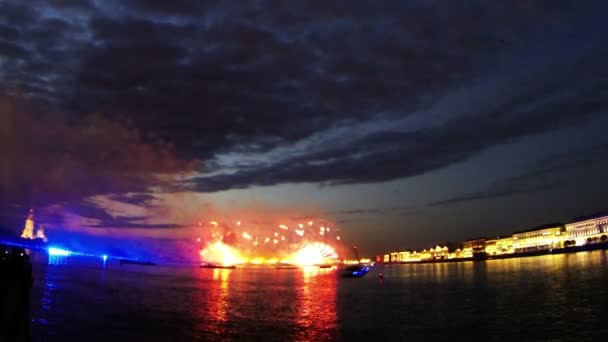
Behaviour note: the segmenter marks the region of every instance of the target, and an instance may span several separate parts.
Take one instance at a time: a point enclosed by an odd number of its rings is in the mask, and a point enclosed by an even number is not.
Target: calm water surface
[[[70,261],[62,265],[35,264],[35,283],[32,295],[32,334],[35,341],[164,341],[219,340],[295,341],[320,340],[419,341],[468,339],[475,340],[549,340],[553,341],[608,340],[608,251],[592,252],[495,261],[375,267],[366,277],[359,279],[340,279],[335,270],[318,270],[237,269],[233,270],[106,265],[105,271],[100,264],[76,264]],[[379,272],[384,273],[384,285],[380,287],[376,278]]]

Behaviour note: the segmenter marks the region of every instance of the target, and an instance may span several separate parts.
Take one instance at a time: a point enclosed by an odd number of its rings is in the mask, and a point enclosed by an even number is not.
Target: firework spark
[[[265,226],[256,221],[250,222],[246,220],[231,220],[224,222],[214,221],[206,221],[210,225],[200,231],[196,241],[202,244],[200,255],[202,262],[229,265],[243,264],[256,265],[274,264],[280,262],[300,266],[330,264],[336,261],[338,256],[334,247],[314,239],[325,238],[331,233],[324,220],[316,221],[320,225],[315,225],[315,221],[308,221],[303,223],[269,223]],[[298,229],[289,230],[289,225],[297,225]],[[334,236],[337,241],[341,240],[340,236]],[[249,227],[246,232],[242,227]],[[276,227],[281,230],[276,232]]]
[[[319,242],[312,242],[314,243],[309,243],[295,252],[290,257],[286,259],[288,262],[296,265],[305,266],[319,265],[332,263],[338,256],[334,248],[326,244]]]
[[[245,259],[241,256],[238,250],[225,244],[219,241],[209,245],[204,249],[200,253],[201,257],[204,261],[209,262],[216,263],[222,265],[234,265],[244,263]]]

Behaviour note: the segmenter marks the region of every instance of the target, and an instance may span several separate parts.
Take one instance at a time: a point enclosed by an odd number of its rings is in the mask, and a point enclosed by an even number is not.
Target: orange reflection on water
[[[199,317],[199,322],[195,330],[205,334],[197,337],[205,339],[213,336],[218,337],[225,336],[228,331],[226,326],[229,319],[229,300],[230,288],[229,281],[231,269],[214,269],[212,270],[202,270],[199,272],[201,280],[204,282],[200,288],[202,294],[199,298],[200,302],[196,303],[197,307],[197,317]]]
[[[229,285],[228,280],[231,270],[227,269],[213,269],[213,280],[220,284],[216,294],[216,301],[212,303],[214,308],[213,311],[215,312],[217,320],[220,322],[226,322],[227,320],[228,301],[229,291]]]
[[[325,269],[321,269],[318,267],[304,267],[302,270],[302,280],[301,287],[298,298],[299,302],[296,320],[299,328],[297,340],[335,340],[336,336],[337,308],[337,277],[335,268]]]
[[[194,326],[194,338],[200,340],[229,339],[235,337],[246,340],[254,335],[256,340],[276,340],[278,336],[283,336],[285,340],[335,340],[337,327],[337,269],[319,269],[319,267],[310,267],[299,269],[278,269],[267,267],[231,269],[207,269],[199,271],[200,286],[199,294],[195,299],[196,316],[198,320]]]

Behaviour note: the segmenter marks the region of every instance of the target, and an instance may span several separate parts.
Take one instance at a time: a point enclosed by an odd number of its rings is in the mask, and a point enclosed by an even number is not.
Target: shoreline
[[[477,257],[458,258],[448,259],[422,260],[418,261],[386,262],[380,263],[383,265],[396,265],[419,264],[450,263],[472,261],[484,261],[506,259],[531,257],[555,254],[565,254],[591,251],[598,250],[604,250],[608,249],[608,242],[602,242],[593,244],[580,246],[564,247],[556,249],[549,249],[525,252],[505,254],[495,255],[485,255]]]

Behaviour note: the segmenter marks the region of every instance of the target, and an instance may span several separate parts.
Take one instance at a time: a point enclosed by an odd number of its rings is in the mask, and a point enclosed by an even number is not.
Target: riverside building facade
[[[608,215],[604,215],[576,221],[564,225],[556,223],[537,227],[524,231],[514,233],[510,236],[493,239],[476,239],[464,241],[461,249],[450,250],[446,247],[438,246],[420,251],[414,251],[410,250],[385,254],[383,258],[385,263],[400,263],[424,261],[459,259],[470,259],[484,254],[488,257],[540,251],[549,251],[563,248],[588,246],[592,248],[604,248],[595,244],[608,244]]]
[[[514,252],[519,253],[550,249],[560,248],[563,247],[562,243],[563,239],[562,234],[564,227],[560,225],[551,225],[549,226],[545,226],[527,231],[516,233],[512,236]]]
[[[565,239],[575,241],[576,245],[582,245],[596,241],[602,241],[602,236],[608,235],[608,216],[604,216],[596,218],[584,220],[566,224],[565,229]]]

